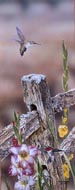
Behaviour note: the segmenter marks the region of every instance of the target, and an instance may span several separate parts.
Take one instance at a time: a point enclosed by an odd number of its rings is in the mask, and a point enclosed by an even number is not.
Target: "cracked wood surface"
[[[67,92],[58,94],[54,97],[53,96],[52,101],[53,107],[55,112],[61,112],[65,107],[68,108],[74,105],[75,105],[75,89],[72,89]]]
[[[61,144],[61,149],[65,150],[66,154],[69,155],[70,153],[74,153],[75,151],[75,128],[74,126],[68,135],[63,141]]]

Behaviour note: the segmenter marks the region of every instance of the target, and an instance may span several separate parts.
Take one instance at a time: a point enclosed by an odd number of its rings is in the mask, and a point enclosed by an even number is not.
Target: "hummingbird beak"
[[[53,151],[53,153],[57,152],[55,153],[60,152],[64,150],[61,149],[54,148],[52,151]]]

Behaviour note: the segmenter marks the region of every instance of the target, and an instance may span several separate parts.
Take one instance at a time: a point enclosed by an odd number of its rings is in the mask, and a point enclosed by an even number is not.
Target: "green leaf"
[[[74,176],[75,176],[75,164],[74,166],[73,161],[71,165]]]
[[[14,132],[16,136],[16,138],[19,133],[18,129],[15,125],[15,127],[13,127]]]
[[[15,111],[14,113],[14,118],[16,127],[18,127],[19,129],[20,125],[20,115],[18,113],[17,115]]]
[[[14,119],[16,123],[17,121],[17,115],[15,111],[14,113]]]
[[[38,160],[37,161],[38,173],[38,180],[39,186],[39,190],[43,190],[42,181],[42,168]]]
[[[63,58],[64,62],[66,62],[68,57],[68,52],[64,42],[64,40],[62,44],[63,54]]]
[[[19,144],[22,144],[22,135],[20,133],[18,136],[18,140]]]

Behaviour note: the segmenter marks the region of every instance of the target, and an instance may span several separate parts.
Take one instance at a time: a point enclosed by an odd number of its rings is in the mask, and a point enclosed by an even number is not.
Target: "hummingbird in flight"
[[[16,40],[20,45],[20,55],[23,56],[24,52],[25,52],[29,49],[28,48],[34,45],[42,45],[38,43],[37,43],[34,41],[30,41],[25,38],[21,30],[17,27],[16,26],[17,34],[19,38],[18,41],[16,38]]]

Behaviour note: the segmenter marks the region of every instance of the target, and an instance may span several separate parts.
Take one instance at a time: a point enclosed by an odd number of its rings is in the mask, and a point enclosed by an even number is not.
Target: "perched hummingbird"
[[[25,51],[26,53],[26,50],[30,47],[34,45],[42,45],[40,44],[39,44],[33,41],[26,40],[23,34],[22,35],[22,31],[17,27],[16,28],[17,32],[19,39],[20,40],[16,40],[20,45],[20,53],[22,57]]]
[[[50,146],[49,146],[45,148],[44,152],[47,153],[49,157],[48,162],[54,162],[54,153],[60,152],[64,150],[62,149],[54,148]]]

